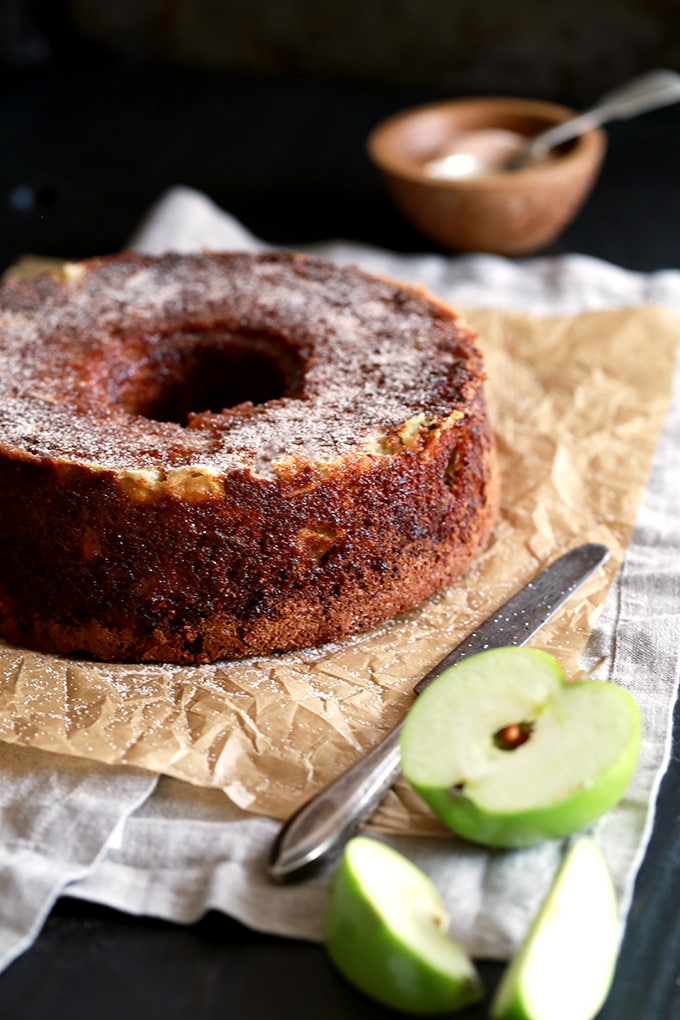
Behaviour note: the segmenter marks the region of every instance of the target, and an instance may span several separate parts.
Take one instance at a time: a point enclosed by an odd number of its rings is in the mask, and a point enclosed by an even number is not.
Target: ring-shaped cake
[[[488,538],[497,512],[499,488],[495,453],[483,391],[483,367],[473,334],[449,308],[417,288],[306,256],[277,252],[150,256],[128,253],[78,263],[0,288],[0,635],[14,643],[53,653],[86,654],[103,660],[196,663],[290,650],[337,639],[397,615],[448,585],[465,570]]]

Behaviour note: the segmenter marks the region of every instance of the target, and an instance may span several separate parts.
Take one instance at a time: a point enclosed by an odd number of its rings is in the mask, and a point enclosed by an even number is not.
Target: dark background
[[[401,221],[386,199],[363,148],[368,131],[384,116],[420,101],[465,94],[513,94],[553,100],[581,107],[632,75],[657,66],[680,67],[680,6],[676,0],[574,0],[566,5],[538,0],[371,0],[288,0],[121,0],[111,3],[0,0],[0,124],[3,157],[0,161],[0,266],[24,252],[77,258],[122,248],[147,208],[167,187],[180,183],[199,187],[269,242],[291,244],[339,235],[401,250],[424,250],[430,246]],[[650,269],[678,263],[678,232],[668,228],[680,211],[677,150],[678,112],[673,107],[609,129],[609,156],[588,206],[550,251],[586,251],[631,268]]]
[[[497,0],[341,0],[285,2],[248,0],[123,0],[117,3],[0,1],[0,270],[25,253],[76,258],[121,249],[150,204],[175,183],[199,187],[267,241],[288,245],[340,236],[402,251],[432,251],[431,245],[403,223],[386,199],[363,148],[368,131],[384,116],[419,101],[467,94],[516,94],[582,106],[634,74],[659,66],[680,68],[680,9],[672,0],[574,0],[569,4]],[[124,1016],[157,1018],[380,1017],[389,1014],[357,995],[332,973],[320,948],[258,935],[215,913],[188,929],[62,899],[33,947],[0,976],[2,1015],[23,1020],[107,1020]],[[680,106],[609,127],[609,150],[599,182],[578,218],[544,254],[578,251],[641,271],[677,267],[680,262]],[[677,786],[680,766],[675,758],[662,789],[654,837],[642,870],[613,991],[602,1015],[603,1020],[680,1017],[680,928],[675,907],[680,865]],[[491,988],[500,968],[485,966]],[[483,1007],[460,1016],[483,1017]]]

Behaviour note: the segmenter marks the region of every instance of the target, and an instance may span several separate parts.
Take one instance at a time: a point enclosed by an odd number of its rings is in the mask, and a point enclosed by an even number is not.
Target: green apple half
[[[446,671],[421,694],[406,717],[401,737],[401,759],[404,776],[449,828],[469,840],[494,846],[516,847],[568,835],[591,824],[620,800],[636,768],[640,745],[640,713],[632,696],[613,683],[588,679],[567,683],[559,663],[544,651],[507,646],[466,658]]]
[[[331,959],[340,972],[361,991],[382,1003],[400,1011],[425,1014],[453,1011],[482,998],[482,988],[477,971],[462,947],[447,937],[448,918],[436,888],[428,877],[407,859],[387,845],[367,837],[356,837],[347,844],[331,886],[325,919],[325,945]]]
[[[596,844],[590,838],[581,838],[569,850],[549,892],[523,944],[505,972],[493,1000],[490,1014],[493,1020],[590,1020],[598,1013],[606,998],[613,980],[620,937],[620,925],[615,893],[606,863]]]

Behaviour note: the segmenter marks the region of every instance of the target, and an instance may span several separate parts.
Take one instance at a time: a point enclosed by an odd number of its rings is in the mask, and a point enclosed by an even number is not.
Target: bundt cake
[[[482,360],[471,332],[450,309],[417,288],[296,254],[276,252],[149,256],[131,253],[89,260],[0,287],[0,636],[13,643],[53,653],[88,655],[102,660],[198,663],[308,647],[358,631],[410,608],[458,578],[487,540],[497,511],[499,477],[484,397]]]

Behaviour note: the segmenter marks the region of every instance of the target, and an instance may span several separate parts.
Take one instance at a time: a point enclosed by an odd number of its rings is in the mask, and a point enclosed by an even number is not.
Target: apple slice
[[[590,838],[581,838],[568,852],[528,936],[505,972],[493,1000],[490,1014],[493,1020],[591,1020],[601,1008],[612,984],[620,939],[620,925],[615,893],[606,863],[596,844]]]
[[[407,715],[401,736],[401,757],[404,776],[451,830],[472,841],[495,846],[516,847],[568,835],[591,824],[621,798],[636,768],[640,745],[640,713],[632,696],[613,683],[588,679],[567,683],[559,663],[544,651],[507,646],[466,658],[445,672],[422,693]]]
[[[331,886],[326,914],[325,944],[331,959],[340,972],[361,991],[382,1003],[403,1012],[426,1013],[450,1012],[480,999],[483,993],[477,971],[462,947],[447,937],[448,918],[436,888],[428,877],[407,859],[387,845],[367,837],[354,837],[346,846]]]

